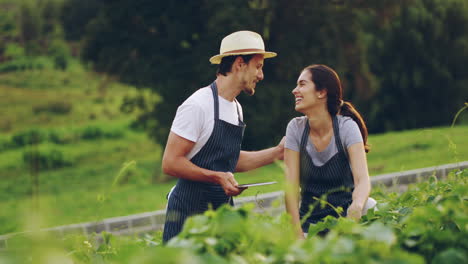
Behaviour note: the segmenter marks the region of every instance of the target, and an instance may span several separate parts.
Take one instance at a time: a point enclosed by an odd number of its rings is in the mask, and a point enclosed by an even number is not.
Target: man
[[[283,159],[284,139],[276,147],[254,152],[240,151],[245,125],[243,121],[242,108],[235,98],[243,91],[250,95],[255,93],[256,83],[263,80],[263,63],[265,58],[275,57],[277,53],[265,51],[263,40],[258,33],[247,31],[238,31],[227,36],[221,41],[220,53],[209,60],[213,64],[219,64],[216,80],[209,86],[200,89],[190,96],[178,109],[168,139],[162,162],[163,173],[179,178],[177,184],[169,196],[163,239],[165,243],[180,232],[185,221],[191,215],[202,213],[211,205],[213,210],[226,203],[233,205],[232,197],[240,194],[245,188],[239,188],[232,172],[239,172],[251,170],[272,163],[275,159]]]

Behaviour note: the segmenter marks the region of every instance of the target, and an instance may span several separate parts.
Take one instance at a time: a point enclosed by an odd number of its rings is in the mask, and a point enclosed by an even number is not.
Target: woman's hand
[[[298,233],[297,231],[297,238],[300,240],[305,240],[305,236],[302,230],[301,229]]]
[[[358,221],[361,219],[362,215],[362,206],[360,206],[354,202],[348,207],[347,212],[347,217],[356,220],[354,221]]]

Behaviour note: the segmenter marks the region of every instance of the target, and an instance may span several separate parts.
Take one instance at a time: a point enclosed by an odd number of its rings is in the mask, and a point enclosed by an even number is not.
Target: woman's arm
[[[362,210],[369,196],[371,188],[366,156],[363,143],[362,142],[351,145],[348,149],[348,152],[355,186],[354,190],[352,194],[352,202],[347,211],[348,217],[358,220],[362,217]]]
[[[299,205],[299,178],[300,168],[299,170],[300,162],[300,157],[299,152],[288,149],[284,149],[284,160],[286,167],[285,175],[286,177],[285,203],[287,212],[291,215],[292,219],[292,223],[299,238],[305,238],[301,228],[300,221],[298,203]]]

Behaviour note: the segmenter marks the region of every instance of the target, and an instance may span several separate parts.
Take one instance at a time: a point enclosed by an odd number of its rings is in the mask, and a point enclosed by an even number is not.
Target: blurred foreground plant
[[[210,263],[405,263],[466,263],[468,248],[468,207],[466,195],[467,191],[468,170],[451,172],[446,180],[438,180],[434,177],[426,181],[410,186],[409,190],[401,195],[394,193],[387,194],[378,190],[372,195],[379,200],[378,210],[372,210],[358,223],[349,219],[328,217],[322,222],[309,228],[309,238],[297,241],[290,225],[290,216],[284,213],[275,217],[253,212],[254,207],[251,203],[238,208],[226,206],[188,219],[182,232],[165,245],[161,244],[161,233],[136,237],[116,236],[106,233],[89,237],[77,235],[69,236],[59,239],[33,233],[12,239],[7,249],[0,252],[0,263]],[[326,229],[330,231],[324,235],[316,235]]]

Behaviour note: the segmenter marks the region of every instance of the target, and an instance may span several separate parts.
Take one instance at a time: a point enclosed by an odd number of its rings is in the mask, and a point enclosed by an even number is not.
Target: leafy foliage
[[[19,132],[12,136],[12,143],[16,146],[20,147],[34,144],[38,144],[44,141],[46,137],[46,132],[45,134],[44,130],[38,129],[30,129],[28,130]]]
[[[125,136],[124,128],[120,127],[108,128],[102,128],[101,126],[91,125],[80,129],[72,130],[74,131],[56,129],[56,130],[48,129],[50,130],[35,128],[29,129],[15,133],[10,137],[6,137],[0,138],[0,152],[6,150],[37,145],[46,142],[50,142],[61,145],[64,144],[75,143],[81,140],[115,139],[121,138]]]
[[[2,40],[0,43],[0,72],[22,71],[32,69],[54,68],[64,70],[67,68],[71,55],[68,45],[63,39],[64,34],[60,18],[63,0],[30,1],[32,0],[13,1],[7,0],[0,4],[0,8],[5,9],[10,12],[3,12],[8,14],[0,16],[0,31],[2,34]]]
[[[23,155],[23,159],[25,163],[30,166],[30,168],[37,171],[40,170],[56,169],[73,165],[73,161],[68,157],[61,151],[56,149],[50,149],[46,150],[35,150],[25,151]]]
[[[63,101],[57,101],[55,102],[50,102],[46,104],[36,105],[38,106],[33,106],[33,112],[36,114],[43,112],[45,112],[55,114],[67,114],[72,110],[72,106],[73,106],[71,102]]]
[[[380,37],[372,36],[370,65],[374,73],[379,79],[380,84],[375,99],[378,103],[371,106],[371,110],[368,116],[371,130],[378,132],[447,124],[468,99],[468,77],[463,69],[468,59],[468,2],[464,0],[451,0],[447,1],[431,0],[418,0],[400,8],[400,15],[394,17]]]
[[[244,116],[247,124],[255,124],[255,129],[246,129],[244,149],[256,149],[269,146],[279,141],[289,120],[294,116],[292,90],[300,70],[310,64],[320,63],[329,65],[337,70],[344,84],[345,98],[353,102],[366,119],[371,132],[449,124],[452,116],[468,96],[466,92],[467,76],[462,66],[467,62],[468,7],[466,0],[334,1],[307,1],[296,0],[248,1],[194,1],[181,5],[167,1],[133,1],[105,1],[91,4],[97,9],[91,11],[88,1],[70,1],[67,10],[77,7],[64,22],[73,39],[83,39],[83,59],[93,62],[96,70],[118,75],[121,80],[142,87],[150,87],[164,99],[149,106],[143,102],[145,109],[136,122],[136,126],[145,128],[157,142],[165,143],[177,106],[197,89],[207,85],[214,80],[216,68],[208,64],[208,57],[217,54],[221,38],[230,32],[247,29],[259,32],[264,37],[267,49],[276,51],[280,56],[265,62],[265,80],[259,84],[255,96],[249,97],[243,95],[239,98],[244,107]],[[421,109],[427,109],[426,114],[421,116]],[[79,22],[84,26],[72,29]],[[439,97],[441,86],[445,92]],[[428,107],[428,102],[435,102],[432,107]]]
[[[48,248],[38,242],[38,238],[17,238],[10,241],[14,250],[4,256],[13,263],[23,263],[23,257],[33,255],[32,259],[33,263],[46,263],[31,248],[37,247],[42,249],[43,255],[49,256],[52,248],[56,254],[71,263],[182,263],[186,262],[195,263],[443,263],[466,263],[468,244],[467,238],[468,208],[466,201],[468,170],[451,172],[446,180],[439,181],[434,178],[411,186],[409,190],[401,195],[394,193],[385,194],[383,189],[378,190],[372,195],[379,198],[378,210],[371,210],[359,223],[347,218],[338,218],[328,217],[322,222],[312,227],[306,240],[296,240],[290,224],[290,218],[286,213],[273,217],[252,212],[253,204],[237,208],[225,207],[189,218],[180,234],[165,245],[161,244],[161,232],[136,238],[118,237],[105,233],[100,237],[66,236],[60,246],[54,245]],[[321,236],[313,234],[328,228],[328,234]],[[19,255],[12,254],[25,251],[32,254]],[[55,240],[47,239],[50,243]]]
[[[163,99],[155,101],[136,98],[124,102],[127,111],[129,102],[140,113],[133,126],[146,129],[155,140],[164,145],[178,105],[197,89],[214,81],[216,68],[208,64],[208,58],[218,53],[219,43],[222,37],[231,32],[246,29],[258,32],[264,37],[267,49],[276,51],[280,56],[265,63],[265,80],[259,84],[255,97],[239,96],[244,108],[244,117],[247,124],[255,124],[255,129],[246,129],[243,149],[257,149],[271,146],[279,141],[289,120],[295,115],[291,93],[300,70],[311,64],[326,64],[337,70],[343,82],[345,99],[352,101],[363,115],[371,133],[448,124],[454,114],[466,101],[468,79],[464,66],[468,60],[468,5],[466,0],[333,1],[271,0],[210,1],[194,0],[182,5],[170,1],[130,0],[111,1],[73,0],[16,1],[4,0],[0,6],[10,11],[0,17],[0,72],[22,71],[30,69],[68,69],[72,63],[71,55],[80,56],[93,65],[95,70],[108,73],[123,81],[145,89],[149,87]],[[423,116],[420,109],[426,109]]]

